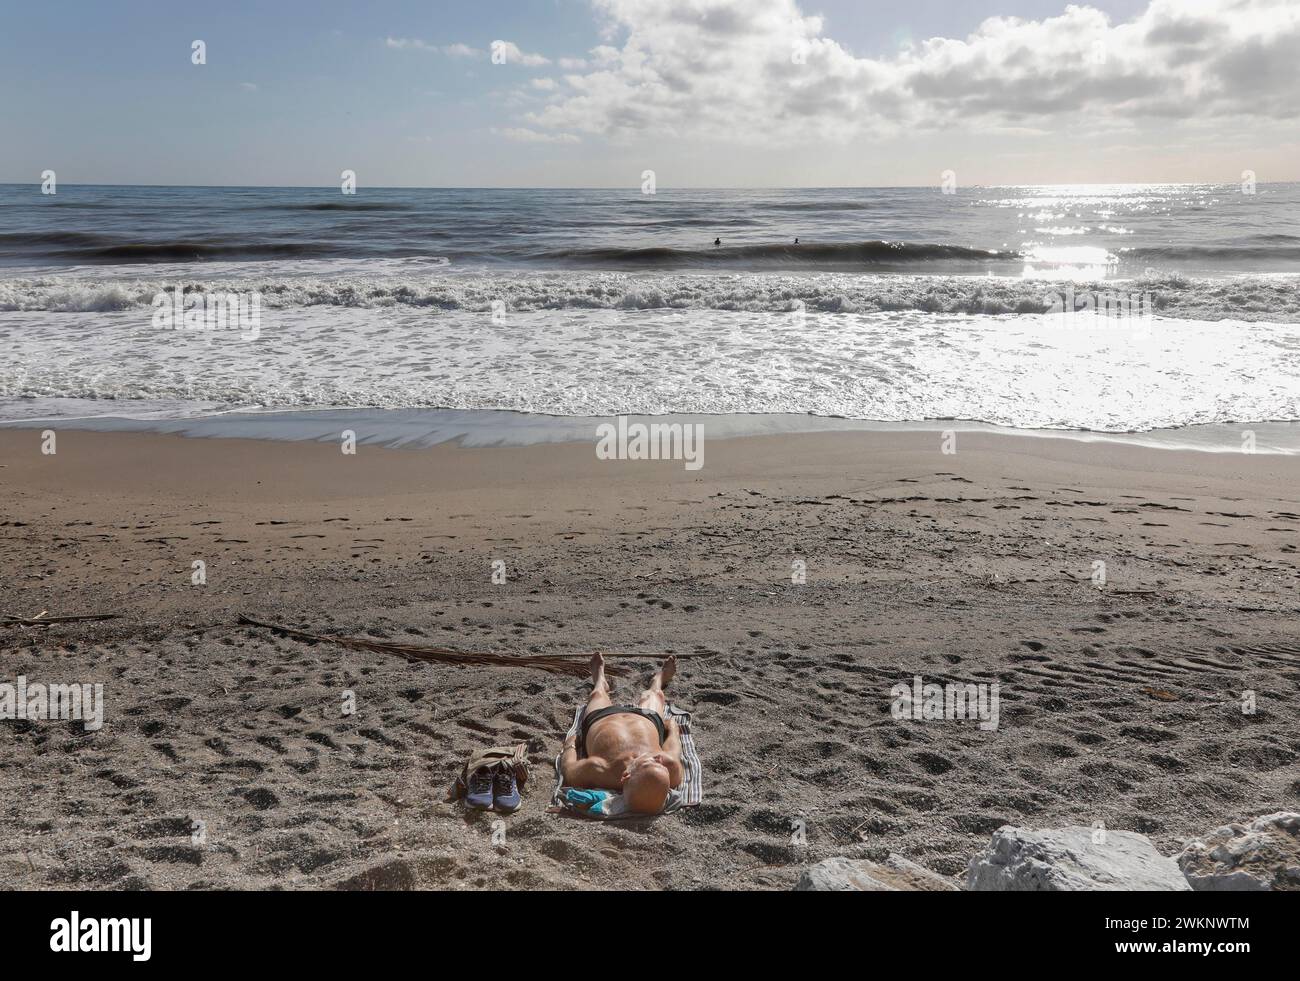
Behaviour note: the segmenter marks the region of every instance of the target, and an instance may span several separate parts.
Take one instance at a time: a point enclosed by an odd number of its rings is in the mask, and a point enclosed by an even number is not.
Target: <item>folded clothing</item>
[[[470,774],[480,769],[508,768],[513,771],[520,790],[526,785],[529,774],[529,765],[527,759],[527,744],[521,743],[514,746],[496,746],[478,750],[471,756],[450,788],[446,799],[450,802],[464,798],[468,790]]]

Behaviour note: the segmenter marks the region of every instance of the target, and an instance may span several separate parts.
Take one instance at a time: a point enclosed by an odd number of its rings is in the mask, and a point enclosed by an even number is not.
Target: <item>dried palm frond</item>
[[[352,649],[366,650],[397,655],[409,661],[428,661],[469,665],[496,665],[516,667],[529,667],[550,672],[582,677],[587,676],[589,655],[510,655],[460,651],[449,648],[413,645],[378,641],[363,638],[322,635],[255,620],[245,615],[239,615],[240,623],[274,631],[302,640],[331,643]],[[618,669],[607,666],[607,672],[611,674],[623,673]]]

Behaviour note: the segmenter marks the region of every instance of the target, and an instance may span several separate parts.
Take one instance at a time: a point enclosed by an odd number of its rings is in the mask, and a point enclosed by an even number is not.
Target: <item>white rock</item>
[[[1076,827],[1042,830],[1003,826],[994,833],[987,854],[970,861],[967,888],[976,891],[1108,891],[1131,890],[1187,891],[1191,890],[1174,860],[1163,856],[1143,834],[1109,830],[1095,834],[1092,828]]]
[[[1195,891],[1249,891],[1300,890],[1300,812],[1278,812],[1256,818],[1247,824],[1235,823],[1221,827],[1206,838],[1190,841],[1177,857],[1177,863]]]
[[[842,857],[828,858],[803,871],[795,887],[795,891],[957,891],[957,887],[947,880],[899,855],[891,853],[881,862],[864,859],[855,860]]]

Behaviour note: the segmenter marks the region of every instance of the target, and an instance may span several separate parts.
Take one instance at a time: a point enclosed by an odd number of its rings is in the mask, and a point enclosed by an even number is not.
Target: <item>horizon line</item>
[[[1165,186],[1169,187],[1224,186],[1239,184],[1241,180],[1204,180],[1200,181],[1104,181],[1016,182],[958,184],[956,189],[1026,187],[1066,187]],[[518,190],[569,191],[637,189],[639,185],[634,182],[625,185],[474,185],[464,184],[428,185],[399,184],[387,185],[358,185],[356,190]],[[941,186],[940,182],[916,184],[867,185],[863,184],[789,185],[657,185],[656,190],[692,191],[697,190],[879,190],[937,188]],[[273,189],[296,190],[323,190],[336,188],[338,184],[216,184],[73,182],[58,181],[60,187],[93,187],[258,190]],[[37,180],[0,180],[0,187],[40,187],[43,181]],[[1292,180],[1257,181],[1257,185],[1300,183],[1299,178]]]

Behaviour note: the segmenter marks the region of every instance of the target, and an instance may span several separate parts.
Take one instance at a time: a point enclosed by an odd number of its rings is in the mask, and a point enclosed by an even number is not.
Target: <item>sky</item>
[[[659,186],[919,186],[939,183],[946,170],[961,184],[1238,181],[1248,169],[1261,181],[1300,179],[1300,8],[1296,0],[1105,0],[1070,6],[1054,0],[495,0],[491,3],[311,0],[188,2],[184,0],[70,0],[58,4],[0,0],[0,182],[36,182],[51,169],[62,183],[331,186],[349,169],[361,186],[637,187],[651,169]],[[194,41],[203,41],[205,63],[195,64]]]

